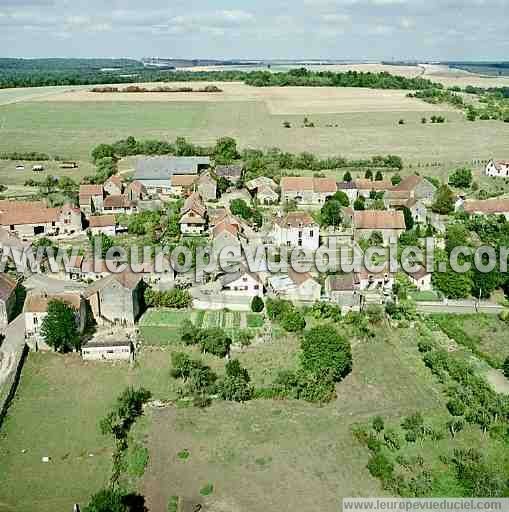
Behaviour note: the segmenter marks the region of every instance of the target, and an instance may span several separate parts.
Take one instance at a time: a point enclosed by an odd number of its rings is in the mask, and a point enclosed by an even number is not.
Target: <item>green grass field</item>
[[[438,174],[451,167],[471,163],[472,159],[502,158],[507,156],[505,142],[509,134],[509,124],[492,121],[467,122],[459,112],[443,112],[449,121],[444,125],[421,124],[422,112],[379,112],[309,115],[317,128],[301,128],[302,116],[290,115],[271,115],[264,102],[251,101],[225,102],[110,102],[25,102],[0,106],[0,151],[43,151],[69,158],[84,160],[89,158],[91,149],[98,143],[111,142],[130,135],[142,138],[159,138],[172,140],[179,136],[184,136],[197,143],[212,144],[218,137],[228,135],[238,138],[241,146],[266,148],[276,146],[293,152],[311,151],[321,155],[341,154],[347,157],[358,158],[390,153],[401,155],[405,161],[414,165],[439,162],[440,166],[427,168],[426,173]],[[287,129],[282,127],[283,120],[289,120],[295,128]],[[400,118],[405,118],[405,126],[397,125]],[[327,128],[326,124],[338,124],[338,128]]]
[[[254,333],[264,325],[264,320],[262,315],[251,313],[220,311],[201,311],[197,310],[189,311],[184,311],[163,309],[157,310],[151,309],[144,314],[140,321],[140,329],[144,342],[150,346],[164,346],[179,343],[180,339],[180,327],[183,321],[187,319],[192,321],[198,327],[205,328],[218,327],[224,329],[233,337],[234,341],[236,333],[241,329],[249,329]]]
[[[419,357],[412,332],[387,333],[381,330],[374,341],[358,343],[353,346],[354,370],[337,388],[338,400],[323,407],[300,402],[255,401],[245,404],[217,403],[207,410],[171,408],[150,413],[147,429],[150,461],[140,490],[147,494],[150,510],[164,510],[170,495],[193,496],[207,483],[214,484],[214,493],[208,499],[255,512],[280,508],[333,511],[342,495],[378,495],[384,492],[366,470],[367,452],[353,440],[350,430],[352,424],[377,414],[396,419],[417,409],[432,413],[443,409],[441,395]],[[78,357],[31,353],[24,369],[17,396],[2,427],[0,441],[0,510],[19,512],[66,510],[75,502],[83,504],[88,496],[106,483],[111,467],[112,442],[98,433],[98,422],[127,384],[146,386],[158,398],[175,398],[178,383],[169,376],[169,349],[143,350],[135,366],[83,363]],[[280,368],[296,368],[299,352],[297,339],[281,336],[270,343],[251,347],[235,354],[248,369],[256,386],[266,385]],[[179,348],[201,358],[220,374],[224,371],[224,360],[199,354],[197,347]],[[177,461],[176,453],[186,448],[191,452],[188,461]],[[40,457],[52,456],[51,464],[43,464]]]

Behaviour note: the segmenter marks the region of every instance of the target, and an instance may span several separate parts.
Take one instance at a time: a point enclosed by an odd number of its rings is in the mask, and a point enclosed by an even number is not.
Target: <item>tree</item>
[[[210,328],[202,330],[200,337],[201,351],[212,354],[218,357],[225,357],[229,353],[232,342],[231,338],[225,333],[225,331],[219,328]]]
[[[221,196],[233,185],[228,179],[223,176],[221,176],[216,180],[217,184],[217,191],[219,196]]]
[[[394,174],[391,178],[391,182],[393,186],[397,186],[402,180],[401,176],[398,174]]]
[[[92,237],[91,241],[94,252],[99,251],[102,258],[104,259],[111,248],[114,247],[114,242],[113,238],[109,236],[104,233],[100,233]]]
[[[76,322],[76,310],[62,300],[52,300],[48,302],[47,314],[42,323],[41,330],[41,334],[45,342],[57,351],[62,352],[66,352],[80,348],[80,338]]]
[[[380,433],[384,430],[384,421],[382,417],[381,416],[377,416],[373,418],[372,425],[374,431],[375,429],[375,432]]]
[[[464,273],[456,273],[448,264],[446,272],[434,272],[432,276],[432,281],[435,288],[442,292],[446,297],[454,299],[465,298],[469,296],[472,289],[472,275],[471,271]]]
[[[360,195],[355,201],[353,207],[354,205],[354,210],[358,211],[363,210],[365,210],[365,200],[364,196]]]
[[[264,307],[264,303],[262,298],[258,296],[254,296],[251,302],[251,310],[256,313],[259,313],[263,311]]]
[[[236,141],[230,137],[225,137],[218,139],[214,148],[213,153],[216,164],[229,164],[233,161],[239,158]]]
[[[454,211],[454,195],[450,188],[446,185],[442,185],[438,190],[435,197],[435,200],[432,206],[432,210],[436,213],[446,215]]]
[[[110,145],[106,144],[100,144],[93,149],[92,154],[92,158],[95,164],[99,160],[105,158],[109,158],[116,159],[114,147]]]
[[[245,380],[242,377],[227,375],[217,383],[217,389],[219,396],[224,400],[242,402],[249,401],[253,395],[253,387]]]
[[[449,185],[458,188],[469,188],[472,182],[473,177],[471,169],[465,168],[457,168],[453,174],[449,176]]]
[[[266,312],[269,319],[274,320],[281,319],[284,314],[285,313],[293,308],[292,304],[288,301],[283,300],[279,299],[268,298],[266,302]]]
[[[336,227],[340,225],[342,221],[342,206],[340,202],[335,200],[327,200],[323,206],[320,213],[321,215],[321,221],[322,225],[327,226],[332,226]]]
[[[239,216],[245,220],[250,220],[252,215],[251,209],[246,202],[242,199],[233,199],[230,204],[230,209],[232,214]]]
[[[375,176],[375,181],[383,181],[383,175],[381,171],[379,170],[378,170]]]
[[[427,122],[427,118],[426,117],[422,117],[421,119],[421,123],[424,124],[428,123]]]
[[[329,373],[335,382],[342,380],[352,370],[352,357],[350,343],[334,329],[326,325],[319,325],[306,332],[301,342],[302,353],[301,358],[302,367],[306,370],[319,375]]]
[[[103,489],[94,494],[90,499],[89,503],[84,507],[83,512],[129,512],[142,511],[144,508],[134,508],[128,505],[130,501],[129,497],[119,490],[112,488],[106,488],[108,489]]]
[[[373,180],[373,173],[371,169],[367,169],[365,173],[365,179]]]
[[[344,192],[340,190],[341,191],[338,191],[328,198],[326,199],[329,200],[334,200],[339,202],[343,207],[347,207],[350,206],[350,201],[348,195]]]
[[[407,231],[411,231],[413,229],[414,225],[414,221],[413,216],[411,211],[407,206],[403,207],[403,211],[406,229]]]
[[[283,314],[280,322],[282,327],[288,332],[299,332],[303,330],[306,326],[306,322],[304,316],[298,311],[294,309],[290,309]]]
[[[343,176],[343,181],[347,182],[351,182],[352,180],[352,176],[350,172],[351,171],[346,171],[344,175]]]
[[[247,369],[243,368],[240,363],[238,359],[232,359],[226,363],[225,370],[228,377],[237,377],[242,379],[249,383],[250,377]]]

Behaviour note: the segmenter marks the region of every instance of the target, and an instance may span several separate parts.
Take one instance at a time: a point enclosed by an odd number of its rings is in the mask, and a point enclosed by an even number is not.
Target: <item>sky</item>
[[[0,57],[143,57],[237,59],[307,59],[370,60],[410,59],[415,60],[509,60],[509,0],[259,0],[255,2],[227,0],[143,0],[0,0]]]

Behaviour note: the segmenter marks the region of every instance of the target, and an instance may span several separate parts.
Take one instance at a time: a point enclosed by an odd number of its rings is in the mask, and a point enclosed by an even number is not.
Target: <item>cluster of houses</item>
[[[133,179],[127,182],[121,175],[112,176],[103,184],[80,185],[78,206],[49,207],[42,201],[16,201],[0,200],[0,252],[9,249],[12,254],[23,252],[37,236],[76,235],[88,229],[93,234],[115,235],[122,229],[117,220],[117,214],[134,214],[146,208],[147,202],[183,199],[179,222],[181,234],[185,237],[201,237],[207,239],[213,252],[218,255],[225,247],[276,248],[303,249],[313,252],[333,237],[343,246],[355,247],[364,240],[372,239],[375,233],[383,245],[398,239],[406,229],[404,209],[409,209],[415,223],[429,223],[436,188],[431,182],[418,175],[408,176],[395,185],[385,180],[359,179],[347,182],[321,177],[283,177],[278,184],[267,176],[244,181],[242,165],[213,166],[208,157],[150,157],[139,160]],[[272,275],[266,267],[252,272],[245,261],[233,272],[216,271],[190,283],[195,308],[248,310],[254,297],[272,296],[306,304],[324,300],[339,305],[344,312],[360,310],[366,304],[383,303],[392,292],[395,276],[387,267],[379,272],[362,271],[324,277],[314,270],[302,273],[292,270]],[[162,273],[155,273],[153,264],[146,264],[136,273],[129,269],[119,273],[111,273],[106,263],[81,256],[65,266],[60,276],[63,282],[76,284],[54,291],[39,288],[29,289],[23,308],[27,343],[36,350],[46,348],[39,332],[51,300],[62,300],[74,308],[79,329],[83,332],[90,317],[101,327],[133,328],[142,311],[144,290],[147,285],[157,285],[169,289],[179,282],[170,266]],[[105,337],[95,339],[83,347],[82,356],[87,359],[126,359],[132,356],[132,337]],[[365,210],[344,207],[341,226],[325,229],[317,222],[315,213],[338,191],[344,192],[352,205],[360,197],[365,198]],[[475,214],[500,214],[509,219],[509,199],[460,200],[456,204],[457,210]],[[5,329],[15,309],[18,283],[6,274],[0,274],[0,329]],[[271,211],[270,220],[260,228],[232,213],[231,204],[236,199],[243,199],[248,206],[261,206]],[[408,277],[418,290],[431,290],[431,275],[423,269]],[[492,176],[509,176],[509,162],[489,162],[485,174]],[[382,200],[386,209],[369,209],[374,196]]]

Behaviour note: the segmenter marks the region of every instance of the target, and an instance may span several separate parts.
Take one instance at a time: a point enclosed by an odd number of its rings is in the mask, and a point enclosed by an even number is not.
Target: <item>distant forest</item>
[[[387,73],[367,73],[351,71],[340,73],[328,71],[312,72],[303,68],[291,70],[287,72],[249,71],[228,70],[224,71],[185,71],[163,70],[144,67],[142,63],[135,60],[123,59],[39,59],[30,60],[19,59],[0,59],[0,88],[82,85],[95,85],[117,83],[190,81],[242,81],[249,85],[260,87],[269,86],[312,86],[359,87],[381,89],[395,89],[418,90],[443,87],[424,78],[408,78]]]
[[[447,62],[443,64],[447,64],[452,68],[468,71],[474,73],[483,75],[498,76],[509,76],[509,62]]]

